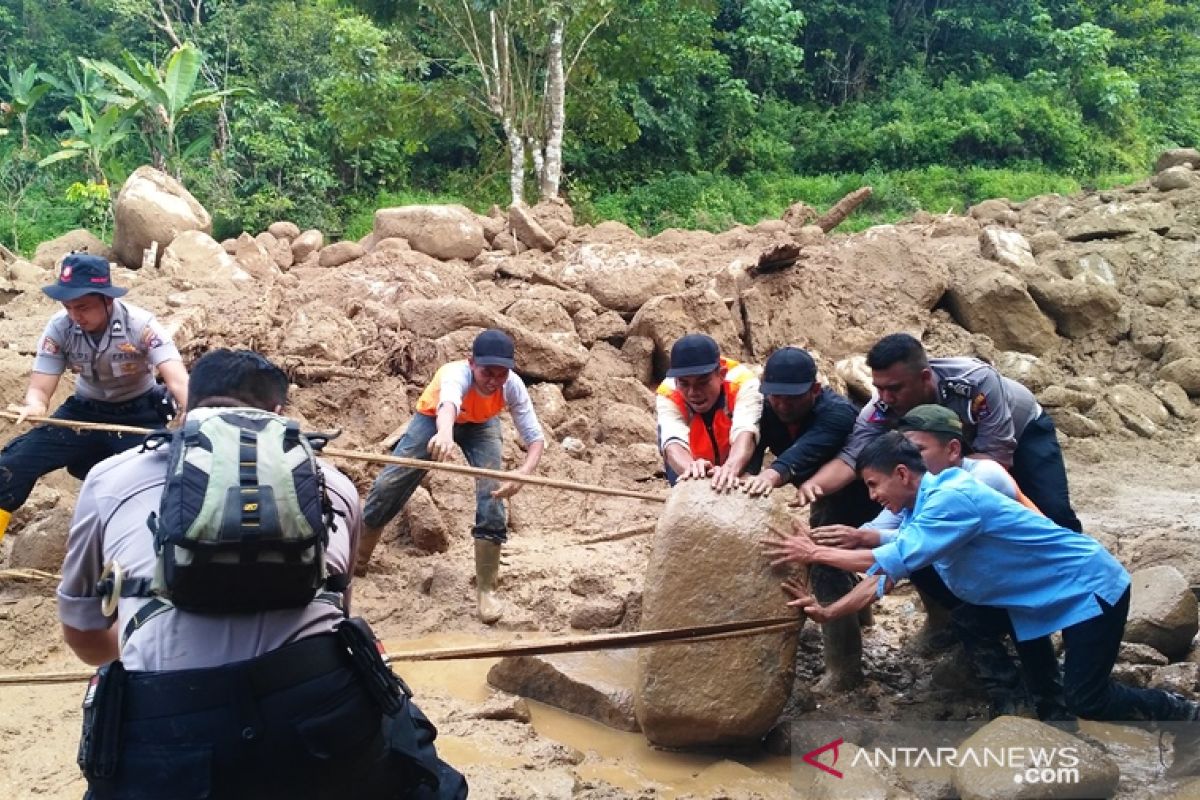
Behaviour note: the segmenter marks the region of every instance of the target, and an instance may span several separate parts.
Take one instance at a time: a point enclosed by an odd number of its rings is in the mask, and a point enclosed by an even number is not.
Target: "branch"
[[[573,69],[590,39],[605,23],[609,17],[614,12],[611,8],[591,27],[580,43],[574,54],[569,61],[565,72],[565,76],[564,80],[568,80]]]
[[[164,0],[157,0],[157,5],[162,21],[154,24],[165,33],[176,47],[181,47],[182,43],[178,37],[175,31],[170,17],[165,6]]]

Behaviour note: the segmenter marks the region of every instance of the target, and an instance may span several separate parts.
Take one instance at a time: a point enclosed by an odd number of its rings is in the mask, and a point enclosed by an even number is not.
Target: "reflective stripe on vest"
[[[481,423],[489,420],[501,413],[505,407],[505,394],[503,386],[488,396],[479,393],[471,382],[463,398],[455,423]],[[439,368],[430,383],[424,390],[417,403],[416,412],[429,416],[436,417],[440,398],[441,381],[446,371],[452,369],[464,369],[470,371],[467,361],[457,361],[448,363]]]
[[[670,399],[679,409],[684,419],[689,424],[689,448],[694,459],[705,459],[719,466],[728,458],[731,447],[730,435],[733,415],[740,388],[749,380],[756,377],[752,371],[735,360],[722,357],[721,364],[727,371],[722,387],[722,395],[717,402],[717,407],[704,416],[693,412],[676,386],[674,379],[668,378],[661,383],[656,393]],[[705,416],[710,416],[712,421],[706,421]]]

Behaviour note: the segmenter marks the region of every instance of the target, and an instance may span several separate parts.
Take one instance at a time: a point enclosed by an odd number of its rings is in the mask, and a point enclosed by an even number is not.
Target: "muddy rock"
[[[1078,411],[1085,412],[1094,406],[1097,399],[1095,395],[1090,393],[1055,385],[1048,387],[1038,394],[1037,398],[1040,404],[1049,408],[1072,408]]]
[[[504,692],[493,692],[485,702],[467,712],[466,717],[472,719],[507,721],[512,721],[527,724],[531,722],[531,712],[528,704],[524,698]]]
[[[982,230],[979,236],[981,256],[1022,273],[1037,271],[1038,266],[1034,257],[1031,245],[1022,234],[1014,230],[992,227]]]
[[[573,321],[564,308],[552,300],[521,298],[503,310],[506,316],[532,331],[551,335],[565,345],[581,346]]]
[[[442,553],[448,551],[451,541],[451,533],[442,513],[434,503],[428,491],[423,487],[418,487],[403,510],[403,520],[415,547],[427,553]]]
[[[615,384],[619,378],[634,378],[633,368],[621,357],[620,351],[605,342],[597,342],[588,353],[586,362],[582,371],[564,390],[564,396],[570,401],[598,395],[634,401],[634,397],[625,397]]]
[[[374,246],[374,251],[408,251],[412,249],[407,240],[399,237],[391,237],[380,241]]]
[[[1179,384],[1167,381],[1157,381],[1152,388],[1152,392],[1164,405],[1171,415],[1181,419],[1188,420],[1194,416],[1194,409],[1186,392]]]
[[[811,206],[803,202],[796,202],[789,206],[782,215],[782,221],[786,223],[788,229],[797,232],[805,226],[815,221],[819,215],[819,212]]]
[[[280,271],[272,255],[256,240],[244,232],[238,239],[235,257],[238,265],[256,281],[265,284],[270,284],[279,276]]]
[[[1067,222],[1062,232],[1065,239],[1073,241],[1086,241],[1115,238],[1148,231],[1163,233],[1172,226],[1175,216],[1173,208],[1167,203],[1125,202],[1116,202],[1101,206]]]
[[[780,575],[762,555],[760,541],[769,524],[780,524],[786,517],[785,504],[733,494],[716,500],[706,481],[684,481],[674,486],[657,525],[643,591],[642,630],[649,630],[778,616]],[[738,640],[644,650],[639,653],[636,701],[637,717],[648,740],[662,747],[687,747],[757,742],[771,729],[791,694],[797,634],[783,633]],[[731,572],[731,562],[742,566]]]
[[[321,301],[315,301],[297,309],[286,324],[279,343],[280,353],[321,362],[340,363],[363,345],[356,328],[346,323],[345,316],[340,310]]]
[[[1175,567],[1163,565],[1140,570],[1132,574],[1132,594],[1128,619],[1123,637],[1124,641],[1149,645],[1170,658],[1182,657],[1188,651],[1199,628],[1197,600],[1183,575]]]
[[[1069,408],[1047,408],[1059,432],[1073,438],[1088,438],[1102,435],[1106,429],[1102,424]]]
[[[504,658],[489,670],[487,678],[489,684],[497,689],[546,703],[555,707],[593,719],[618,730],[635,731],[639,729],[634,713],[634,696],[635,652],[630,649],[547,656],[521,656]]]
[[[625,612],[625,603],[621,598],[608,596],[590,598],[578,604],[571,613],[570,624],[572,628],[583,630],[589,630],[615,627],[620,624]]]
[[[295,258],[291,248],[290,240],[277,238],[269,232],[262,232],[255,238],[267,251],[281,270],[288,270],[295,262]]]
[[[970,217],[984,224],[998,224],[1004,226],[1015,226],[1019,219],[1017,212],[1013,210],[1011,202],[1006,198],[985,200],[969,208],[968,213]]]
[[[1053,323],[1044,315],[1027,291],[1023,280],[1009,273],[996,271],[978,274],[964,285],[952,287],[948,295],[949,308],[956,321],[971,332],[986,335],[1001,349],[1028,352],[1041,355],[1053,349],[1058,341]],[[1012,230],[1003,232],[1020,237]]]
[[[1064,241],[1060,234],[1052,230],[1041,230],[1028,237],[1028,242],[1032,253],[1035,258],[1042,253],[1057,250],[1063,246]]]
[[[654,359],[655,355],[655,345],[652,338],[644,336],[632,335],[627,337],[621,347],[622,356],[626,362],[630,364],[635,378],[646,386],[654,383],[655,375]]]
[[[650,255],[637,248],[607,244],[587,243],[572,253],[562,271],[561,279],[567,285],[591,295],[603,306],[613,310],[630,312],[638,310],[653,296],[675,294],[685,289],[684,272],[677,262],[669,258]]]
[[[695,289],[677,294],[654,297],[641,308],[630,323],[630,336],[645,336],[654,342],[655,350],[654,363],[656,374],[665,374],[669,364],[670,349],[676,340],[687,333],[701,331],[705,332],[716,340],[725,356],[740,360],[742,348],[730,311],[720,296],[711,291]]]
[[[1183,694],[1188,697],[1193,697],[1200,686],[1200,663],[1182,662],[1159,667],[1154,670],[1150,685]]]
[[[1148,645],[1125,642],[1121,642],[1117,661],[1130,664],[1147,664],[1159,666],[1165,666],[1168,662],[1167,657]]]
[[[972,217],[967,217],[951,214],[937,216],[934,220],[929,234],[931,238],[961,237],[972,237],[977,236],[980,230],[980,222]]]
[[[545,429],[552,430],[556,428],[565,421],[568,411],[568,407],[561,388],[558,384],[544,382],[530,386],[528,390],[539,420]]]
[[[1091,333],[1113,334],[1119,332],[1120,322],[1121,297],[1117,290],[1103,281],[1086,273],[1070,280],[1052,277],[1033,279],[1029,285],[1029,291],[1037,304],[1055,323],[1058,333],[1069,338],[1080,338]]]
[[[376,210],[373,231],[378,240],[393,237],[405,238],[413,249],[442,260],[460,259],[469,261],[477,257],[487,245],[482,226],[474,213],[465,207],[458,205],[427,205],[382,209]]]
[[[7,265],[7,273],[9,278],[19,288],[38,289],[54,281],[57,276],[53,271],[39,267],[28,261],[18,258]]]
[[[1106,395],[1106,399],[1117,412],[1126,426],[1141,436],[1151,439],[1169,419],[1169,413],[1160,400],[1148,390],[1127,384],[1121,384],[1111,388]]]
[[[501,316],[483,308],[476,302],[460,297],[445,297],[432,299],[415,299],[404,301],[399,308],[401,318],[405,327],[416,335],[432,339],[436,339],[466,328],[482,328],[497,327]],[[519,347],[515,355],[518,363],[523,359]]]
[[[842,769],[834,764],[833,750],[828,750],[814,758],[827,766],[837,768],[842,773],[841,777],[817,768],[804,768],[802,772],[797,770],[793,774],[798,776],[798,782],[792,782],[780,792],[764,795],[770,797],[795,797],[807,800],[842,800],[849,797],[858,800],[908,800],[912,795],[897,788],[895,783],[860,756],[861,748],[847,740],[838,747],[837,764],[848,765],[858,763],[853,769]],[[816,746],[829,744],[828,739]]]
[[[318,265],[325,268],[337,267],[365,256],[366,254],[362,246],[355,241],[341,241],[320,249]]]
[[[1079,780],[1059,783],[1024,780],[1025,770],[1011,766],[977,765],[974,761],[968,761],[955,768],[954,784],[962,800],[1047,800],[1060,797],[1112,797],[1120,779],[1120,770],[1115,760],[1099,748],[1058,729],[1034,720],[1005,715],[992,721],[959,745],[959,752],[971,750],[977,753],[995,753],[1012,748],[1025,752],[1036,751],[1050,759],[1049,769],[1077,767]],[[1077,764],[1070,763],[1072,753],[1079,758]]]
[[[1154,171],[1157,174],[1178,166],[1189,166],[1196,170],[1200,170],[1200,151],[1194,148],[1177,148],[1164,151],[1157,159]]]
[[[1200,397],[1200,357],[1184,357],[1169,362],[1158,371],[1159,379],[1177,384],[1191,397]]]
[[[82,250],[109,260],[113,257],[111,248],[88,230],[82,228],[73,230],[54,239],[42,243],[37,246],[32,262],[39,267],[50,270],[56,270],[61,259],[70,252]]]
[[[507,226],[507,219],[504,215],[493,217],[494,216],[475,215],[483,231],[485,240],[489,246],[493,246],[497,236],[506,230]]]
[[[570,235],[575,223],[573,211],[569,204],[561,198],[547,198],[539,201],[532,209],[533,216],[546,233],[557,243]]]
[[[615,311],[606,311],[599,313],[589,308],[582,308],[573,315],[573,322],[580,338],[585,346],[590,347],[597,342],[605,341],[619,345],[625,339],[628,326],[624,319]]]
[[[177,236],[163,252],[159,267],[163,275],[182,278],[196,285],[227,285],[241,283],[251,280],[251,275],[240,267],[237,261],[226,252],[224,248],[203,231],[185,231]]]
[[[290,243],[301,235],[300,228],[295,223],[288,221],[277,221],[268,226],[268,232],[278,239],[285,240]]]
[[[1176,190],[1187,189],[1200,184],[1200,176],[1195,173],[1191,167],[1182,165],[1169,168],[1157,174],[1152,180],[1152,184],[1160,191],[1164,192]]]
[[[128,268],[139,269],[143,262],[143,252],[157,242],[158,258],[177,235],[187,230],[198,230],[212,234],[212,219],[206,209],[174,178],[149,166],[138,167],[126,181],[114,202],[113,257]]]
[[[536,380],[563,382],[570,380],[579,374],[586,364],[588,352],[576,344],[563,343],[551,334],[542,334],[513,325],[503,327],[513,338],[516,350],[517,371],[524,377]],[[571,337],[577,342],[577,338],[572,331]]]
[[[556,242],[538,222],[528,207],[521,204],[515,204],[509,208],[508,220],[510,228],[518,240],[529,248],[547,251],[553,250]]]
[[[10,567],[41,570],[57,574],[61,570],[66,551],[67,537],[72,517],[72,509],[68,507],[58,506],[40,515],[14,535],[10,559]]]
[[[654,416],[645,410],[627,403],[605,403],[601,411],[596,437],[599,442],[621,447],[641,442],[654,442],[656,438],[656,422]]]
[[[316,229],[308,229],[291,241],[291,248],[295,262],[301,262],[305,260],[312,254],[321,250],[324,245],[324,236],[322,232]]]

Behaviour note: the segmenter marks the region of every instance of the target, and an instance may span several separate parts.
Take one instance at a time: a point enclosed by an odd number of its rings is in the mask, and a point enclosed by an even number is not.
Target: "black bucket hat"
[[[63,260],[58,280],[54,285],[43,287],[42,292],[57,301],[66,302],[94,293],[117,299],[127,293],[127,289],[114,286],[112,282],[109,262],[105,258],[87,253],[70,253]]]

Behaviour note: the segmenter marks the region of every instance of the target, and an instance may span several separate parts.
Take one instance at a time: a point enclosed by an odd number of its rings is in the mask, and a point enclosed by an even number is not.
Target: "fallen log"
[[[839,225],[860,205],[872,195],[873,191],[872,187],[867,186],[850,193],[837,202],[830,210],[816,220],[815,224],[827,233],[831,231]]]

